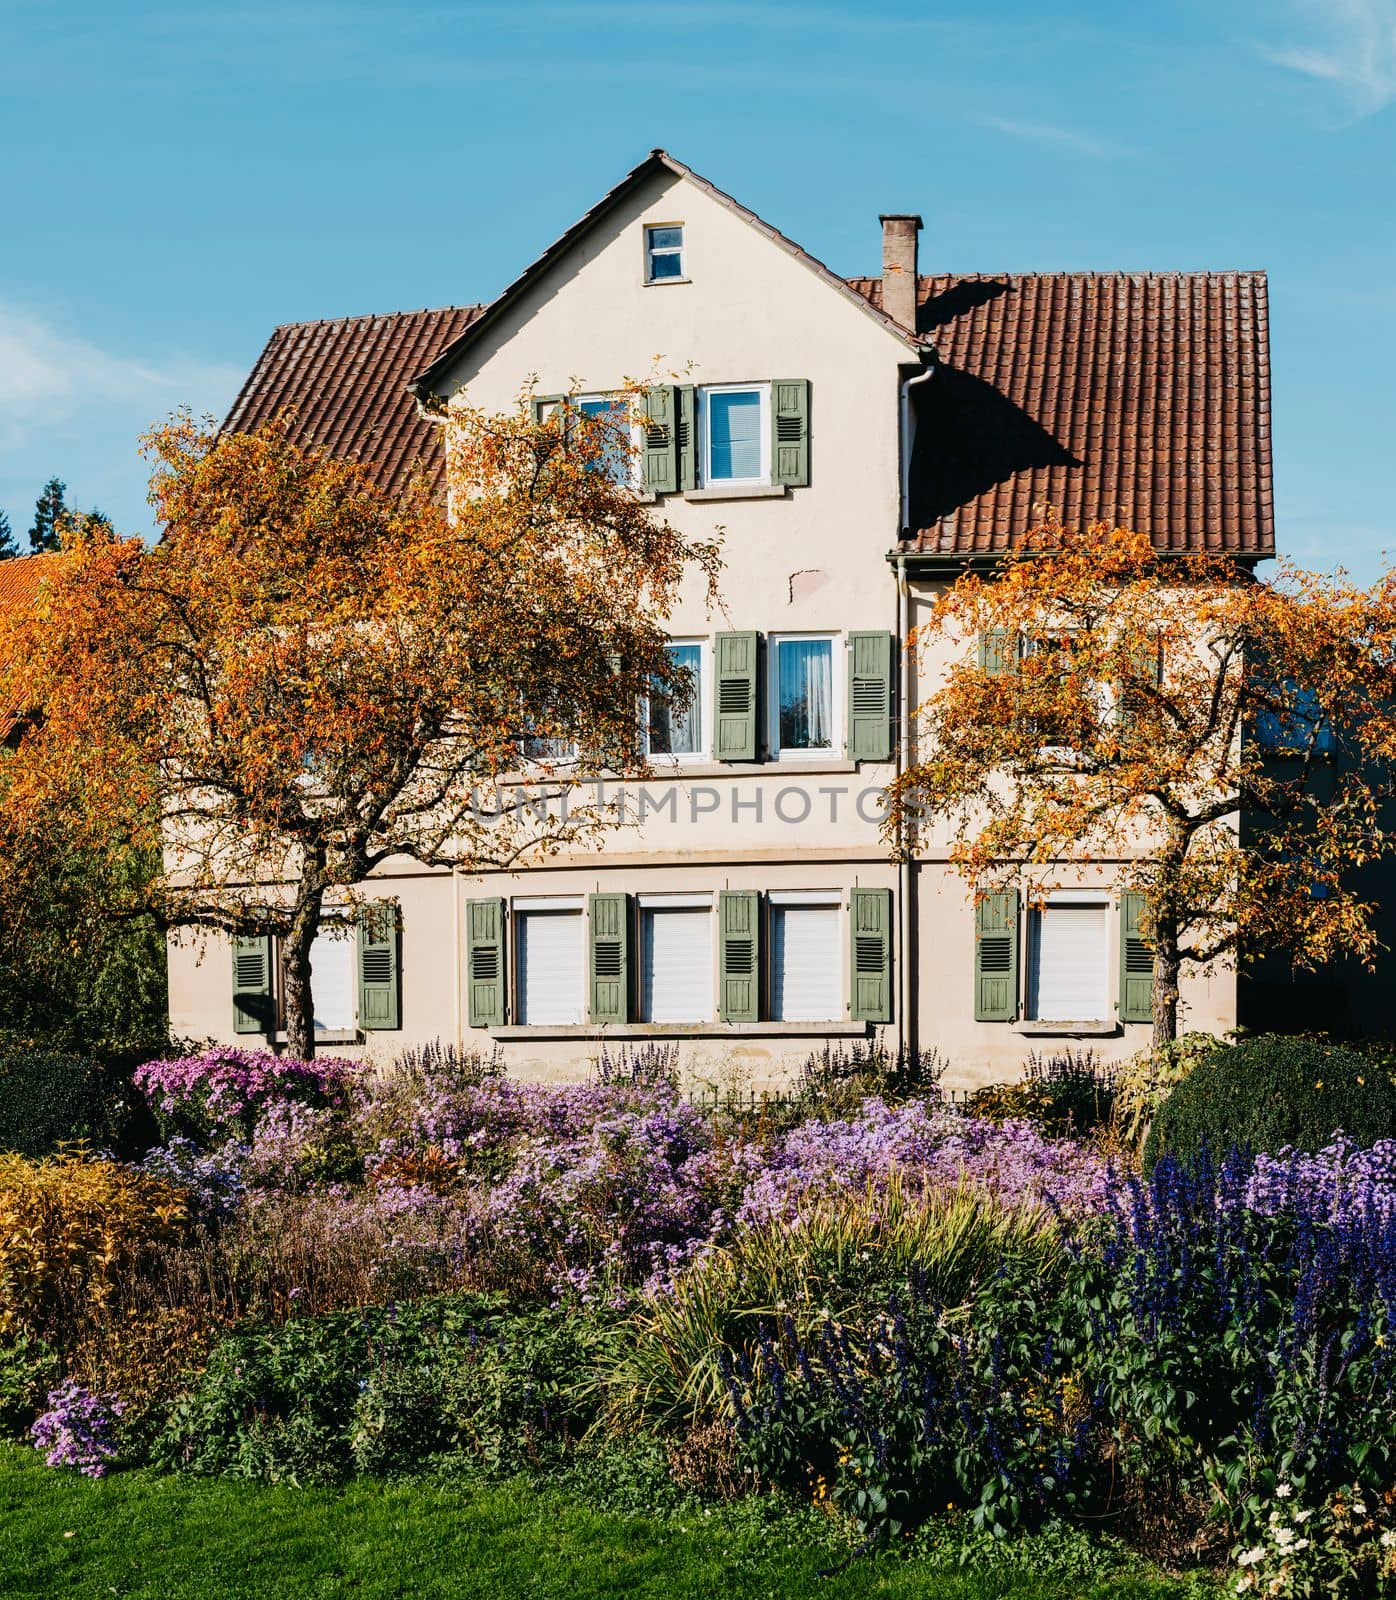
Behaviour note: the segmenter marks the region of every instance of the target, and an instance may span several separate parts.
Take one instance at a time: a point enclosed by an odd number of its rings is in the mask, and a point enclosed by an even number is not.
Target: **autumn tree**
[[[1396,573],[1370,589],[1285,567],[1264,583],[1223,555],[1159,553],[1144,536],[1099,524],[1078,533],[1050,524],[1033,532],[991,575],[964,575],[941,596],[909,645],[932,664],[935,688],[914,712],[918,750],[895,793],[894,826],[946,829],[953,862],[977,894],[1014,883],[1039,898],[1072,862],[1122,860],[1121,885],[1143,895],[1142,933],[1152,951],[1154,1041],[1176,1037],[1180,971],[1284,948],[1303,969],[1349,955],[1370,966],[1379,947],[1362,871],[1391,857],[1396,839],[1384,810],[1396,768]]]
[[[281,953],[287,1049],[299,1057],[313,1053],[310,947],[318,929],[355,923],[370,874],[395,859],[481,872],[595,836],[612,818],[586,781],[594,773],[637,769],[636,707],[643,692],[684,694],[665,646],[664,621],[686,576],[716,580],[716,546],[683,538],[639,501],[616,457],[631,444],[624,416],[589,419],[569,410],[537,423],[526,401],[507,417],[458,410],[446,421],[450,516],[424,479],[399,498],[381,491],[360,466],[295,442],[286,420],[248,434],[218,433],[183,416],[151,434],[152,498],[165,534],[153,547],[90,523],[74,533],[33,618],[12,618],[0,658],[13,664],[0,693],[29,696],[44,709],[14,756],[4,828],[21,829],[45,818],[95,850],[163,844],[163,866],[146,885],[129,884],[128,916],[144,901],[166,926],[275,937]]]

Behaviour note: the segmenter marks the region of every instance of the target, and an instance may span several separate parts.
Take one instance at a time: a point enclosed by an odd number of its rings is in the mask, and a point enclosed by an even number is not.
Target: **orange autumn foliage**
[[[478,871],[597,836],[611,818],[578,787],[594,772],[636,770],[636,706],[651,686],[682,693],[665,646],[665,621],[686,577],[715,585],[717,546],[683,538],[608,469],[630,445],[628,427],[573,416],[535,422],[526,395],[508,416],[456,410],[446,422],[450,484],[445,504],[422,482],[399,499],[383,493],[358,465],[296,442],[284,420],[248,434],[221,433],[181,415],[148,436],[153,503],[165,534],[154,546],[89,530],[72,542],[33,612],[0,622],[0,690],[44,709],[11,761],[4,826],[18,835],[59,827],[77,847],[110,850],[113,839],[164,846],[164,867],[142,891],[165,925],[278,936],[283,954],[289,1049],[310,1055],[309,946],[318,925],[352,922],[364,879],[393,857]],[[523,738],[573,741],[576,755],[522,764]]]
[[[977,892],[1016,882],[1038,897],[1071,862],[1124,860],[1119,882],[1143,892],[1154,963],[1154,1028],[1160,1042],[1176,1033],[1179,969],[1285,950],[1303,968],[1348,955],[1370,965],[1378,949],[1367,870],[1391,857],[1396,847],[1389,806],[1396,769],[1396,573],[1368,589],[1285,566],[1264,582],[1223,555],[1159,553],[1144,536],[1104,525],[1069,531],[1053,521],[1033,531],[991,576],[965,575],[941,596],[908,648],[952,658],[914,714],[918,748],[894,795],[892,827],[922,840],[938,827],[957,868]]]

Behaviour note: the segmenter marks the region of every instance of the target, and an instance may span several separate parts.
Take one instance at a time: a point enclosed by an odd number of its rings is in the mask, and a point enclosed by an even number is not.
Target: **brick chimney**
[[[918,235],[923,225],[922,218],[915,214],[882,214],[883,245],[882,302],[885,313],[911,332],[915,332],[916,324],[918,258]]]

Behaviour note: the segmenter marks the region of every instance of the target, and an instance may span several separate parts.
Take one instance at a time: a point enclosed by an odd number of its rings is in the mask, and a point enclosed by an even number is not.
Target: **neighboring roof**
[[[0,560],[0,611],[7,611],[32,604],[38,594],[41,582],[55,560],[62,559],[58,553],[43,553]]]
[[[637,186],[661,170],[689,180],[811,270],[839,294],[853,301],[907,346],[910,357],[920,358],[926,351],[926,343],[882,311],[880,302],[851,290],[850,283],[732,197],[662,149],[656,148],[510,283],[477,321],[422,371],[411,387],[422,396],[431,392],[444,372],[472,342],[483,334],[515,299]]]
[[[1267,288],[1263,272],[1221,273],[1070,273],[933,276],[918,281],[919,329],[934,341],[939,359],[935,375],[918,391],[918,432],[912,470],[912,534],[903,547],[923,554],[959,557],[1000,553],[1054,507],[1068,527],[1103,519],[1149,534],[1161,549],[1211,549],[1259,559],[1274,553]],[[851,280],[875,305],[881,300],[880,278]]]
[[[276,328],[229,412],[224,427],[245,432],[291,408],[295,411],[294,438],[324,447],[333,454],[359,459],[390,492],[404,488],[418,465],[424,463],[438,489],[445,478],[438,428],[422,416],[407,386],[413,376],[451,344],[484,311],[479,305],[281,325]]]
[[[37,598],[43,579],[52,569],[54,563],[63,559],[61,553],[54,552],[0,560],[0,614],[32,608]],[[0,744],[16,742],[23,728],[32,718],[33,707],[18,697],[0,705]]]

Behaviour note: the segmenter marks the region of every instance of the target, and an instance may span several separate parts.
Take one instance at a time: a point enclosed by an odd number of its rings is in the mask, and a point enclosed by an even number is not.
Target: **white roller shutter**
[[[1105,1021],[1111,1018],[1107,905],[1103,902],[1050,903],[1034,913],[1032,950],[1030,957],[1030,999],[1032,1016],[1043,1021]]]
[[[843,1014],[840,912],[836,905],[778,905],[772,905],[770,928],[771,968],[771,1016],[777,1021],[822,1021],[839,1019]]]
[[[714,962],[712,909],[643,907],[642,1007],[645,1020],[657,1022],[699,1022],[712,1020],[714,1009]]]
[[[351,932],[341,929],[334,932],[326,930],[317,933],[311,945],[311,989],[314,1027],[316,1034],[354,1033],[357,1025],[356,976],[356,944]]]
[[[568,910],[531,910],[518,916],[517,947],[519,1020],[526,1024],[575,1024],[583,1021],[585,977],[584,920],[580,911]]]

